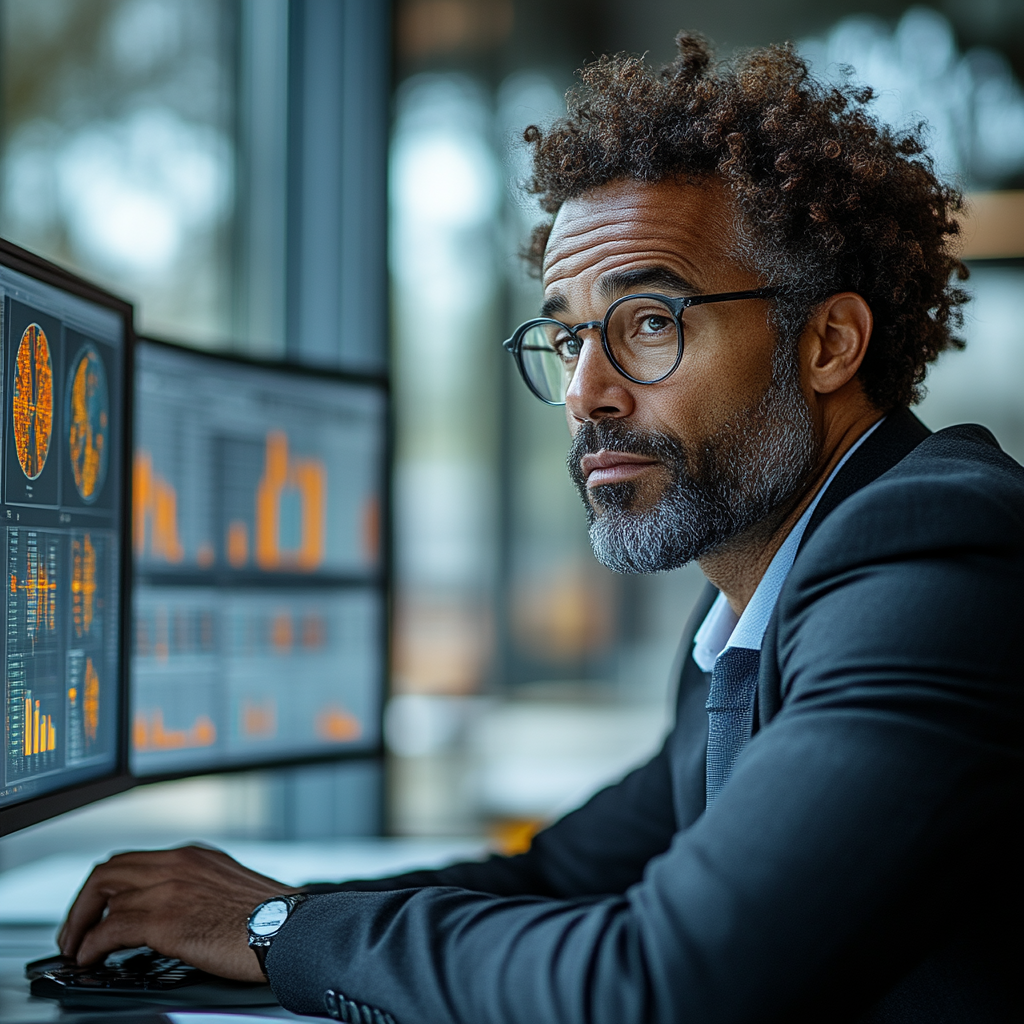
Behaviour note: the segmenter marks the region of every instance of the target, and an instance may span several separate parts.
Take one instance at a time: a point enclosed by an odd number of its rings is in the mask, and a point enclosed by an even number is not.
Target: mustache
[[[601,420],[596,422],[587,421],[580,428],[572,440],[567,456],[567,466],[570,476],[578,486],[585,487],[585,480],[579,465],[583,457],[603,450],[637,455],[672,465],[687,465],[686,453],[681,443],[671,435],[629,426],[620,420]]]

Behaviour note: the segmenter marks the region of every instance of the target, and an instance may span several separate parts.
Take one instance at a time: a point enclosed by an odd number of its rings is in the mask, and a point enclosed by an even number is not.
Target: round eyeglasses
[[[603,351],[618,374],[637,384],[654,384],[664,380],[676,370],[682,358],[684,341],[682,314],[687,307],[716,302],[773,297],[779,294],[780,288],[770,288],[675,298],[653,293],[632,294],[619,298],[610,305],[603,319],[581,323],[571,326],[550,318],[537,318],[523,323],[502,346],[515,357],[523,379],[535,396],[548,405],[563,405],[583,347],[580,331],[600,329]]]

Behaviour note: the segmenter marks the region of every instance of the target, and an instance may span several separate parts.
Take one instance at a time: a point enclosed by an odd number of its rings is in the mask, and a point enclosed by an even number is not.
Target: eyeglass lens
[[[616,304],[611,310],[606,322],[607,341],[614,366],[640,383],[657,381],[671,371],[677,360],[682,340],[678,321],[669,307],[656,299],[644,297],[630,297]],[[529,383],[546,402],[563,403],[578,360],[579,342],[558,321],[539,321],[524,333],[521,343],[522,366]]]

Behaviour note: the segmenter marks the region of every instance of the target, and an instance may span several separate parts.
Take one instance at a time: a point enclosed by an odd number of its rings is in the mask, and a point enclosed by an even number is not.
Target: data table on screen
[[[380,742],[379,717],[384,668],[384,598],[381,530],[386,398],[380,385],[233,361],[143,341],[137,351],[135,448],[133,460],[133,541],[136,571],[133,652],[132,766],[137,775],[158,775],[375,750]]]
[[[124,325],[116,313],[6,268],[0,268],[0,325],[3,413],[0,429],[4,584],[4,758],[0,805],[13,803],[111,771],[117,758],[120,675],[119,532],[121,515],[121,409],[115,400],[124,370]]]

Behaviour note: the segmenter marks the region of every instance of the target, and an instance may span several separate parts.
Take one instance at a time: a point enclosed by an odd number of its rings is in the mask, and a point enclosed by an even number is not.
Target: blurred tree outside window
[[[226,339],[231,333],[232,276],[231,239],[234,190],[234,4],[227,0],[6,0],[2,5],[2,193],[0,233],[136,301],[143,330],[209,343]]]

